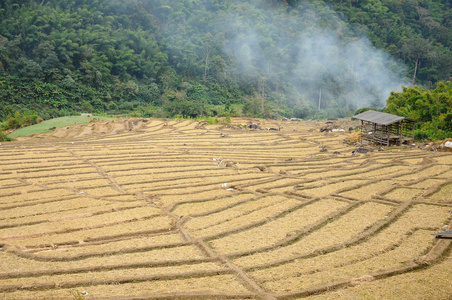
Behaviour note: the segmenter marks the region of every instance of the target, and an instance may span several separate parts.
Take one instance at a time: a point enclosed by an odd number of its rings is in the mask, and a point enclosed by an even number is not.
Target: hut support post
[[[399,137],[399,143],[403,140],[404,130],[405,130],[404,126],[404,122],[403,121],[399,123],[401,123],[401,128],[400,132],[401,130]]]
[[[390,131],[389,126],[384,126],[386,133],[386,145],[389,146],[390,138]]]
[[[377,127],[376,123],[373,123],[373,127],[372,140],[372,144],[375,145],[375,141],[376,135]]]
[[[361,122],[361,127],[360,131],[361,129],[360,136],[360,143],[362,147],[363,144],[363,137],[364,123],[363,125],[364,121],[362,119]]]

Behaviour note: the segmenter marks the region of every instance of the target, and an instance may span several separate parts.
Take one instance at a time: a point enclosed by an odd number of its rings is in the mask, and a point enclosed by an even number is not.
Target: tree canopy
[[[383,107],[390,92],[412,83],[432,89],[438,82],[452,79],[452,12],[450,0],[374,0],[286,1],[270,0],[258,1],[176,0],[172,1],[150,0],[121,1],[117,0],[53,0],[31,0],[19,1],[5,0],[0,3],[0,121],[18,111],[35,111],[45,119],[89,110],[104,113],[134,112],[143,116],[170,117],[176,115],[191,117],[219,114],[229,115],[240,114],[267,117],[283,116],[312,117],[345,117],[361,106]]]
[[[422,122],[419,126],[417,133],[417,138],[424,138],[443,139],[452,137],[452,82],[439,82],[435,88],[430,90],[416,86],[412,87],[404,87],[402,92],[393,92],[387,101],[386,112],[414,119]]]

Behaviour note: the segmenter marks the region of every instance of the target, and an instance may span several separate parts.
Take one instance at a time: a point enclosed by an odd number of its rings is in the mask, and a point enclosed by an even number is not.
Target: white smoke
[[[276,85],[276,80],[283,78],[296,92],[296,97],[316,108],[331,109],[350,107],[357,108],[368,106],[376,106],[383,107],[391,91],[400,90],[405,83],[399,78],[404,68],[386,53],[373,47],[367,37],[354,35],[348,24],[338,18],[334,11],[319,3],[311,4],[300,3],[300,8],[284,13],[280,10],[266,11],[265,16],[268,28],[262,28],[262,20],[255,22],[244,13],[230,18],[230,31],[238,32],[227,46],[233,54],[235,64],[248,76],[257,79],[265,76],[268,86]],[[296,25],[296,28],[283,27],[285,17],[287,26]]]

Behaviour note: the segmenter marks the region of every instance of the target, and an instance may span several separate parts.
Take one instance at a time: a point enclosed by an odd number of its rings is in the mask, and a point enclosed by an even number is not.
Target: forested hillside
[[[344,117],[364,106],[383,107],[391,92],[413,83],[428,88],[452,78],[452,0],[362,0],[296,1],[259,0],[243,1],[194,0],[53,0],[28,0],[20,1],[2,0],[0,4],[0,121],[18,111],[27,114],[37,113],[45,119],[84,111],[113,114],[130,113],[145,117],[171,117],[177,115],[188,117],[216,115],[244,115],[266,117],[284,116],[305,118],[318,117]]]

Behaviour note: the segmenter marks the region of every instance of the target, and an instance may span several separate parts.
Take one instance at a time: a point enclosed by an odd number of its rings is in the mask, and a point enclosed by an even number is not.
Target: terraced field
[[[115,119],[61,128],[48,133],[0,145],[0,299],[365,299],[414,299],[452,299],[452,260],[450,239],[436,239],[432,234],[452,224],[452,154],[393,147],[363,155],[352,155],[355,146],[344,143],[351,121],[337,121],[335,127],[346,131],[319,132],[325,121],[291,122],[236,119],[230,124],[210,124],[191,120]],[[249,122],[260,123],[261,129],[253,130],[244,127]]]

